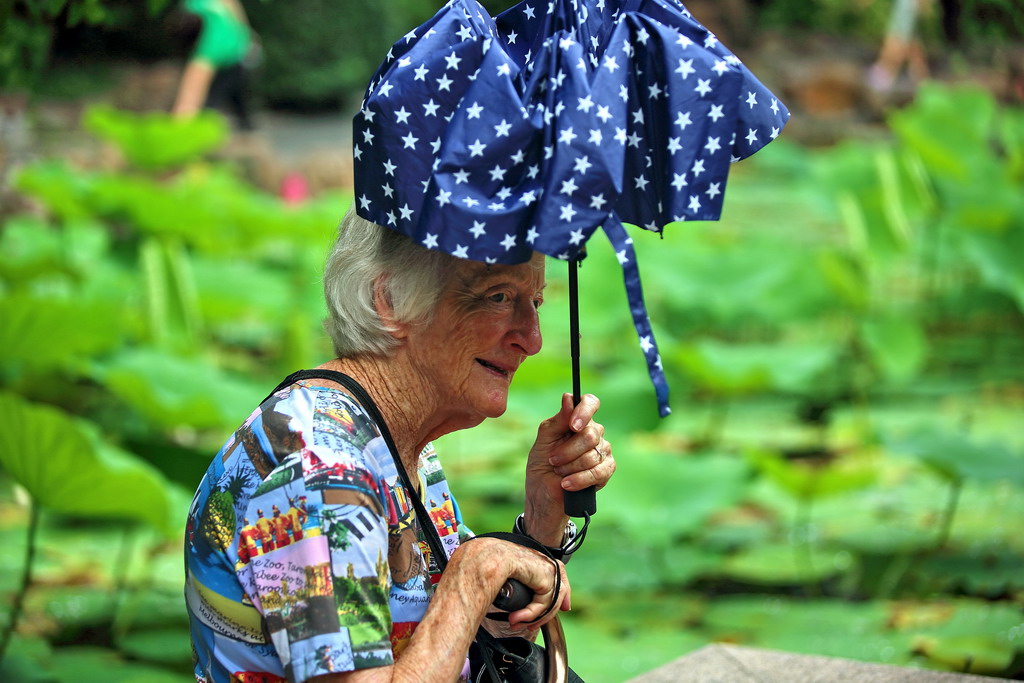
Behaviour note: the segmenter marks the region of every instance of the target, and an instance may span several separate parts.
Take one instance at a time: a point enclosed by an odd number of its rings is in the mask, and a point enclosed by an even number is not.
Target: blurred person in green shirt
[[[204,107],[230,111],[236,116],[240,130],[251,130],[253,126],[247,98],[247,62],[258,49],[255,35],[252,31],[239,0],[185,0],[184,9],[200,18],[202,27],[191,57],[182,75],[172,112],[178,117],[190,117]]]

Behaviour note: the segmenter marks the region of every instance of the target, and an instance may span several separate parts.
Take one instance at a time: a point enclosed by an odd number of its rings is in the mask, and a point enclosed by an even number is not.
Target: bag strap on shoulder
[[[447,565],[447,556],[439,535],[406,470],[386,422],[372,398],[355,379],[341,372],[325,369],[298,370],[284,379],[267,397],[296,382],[307,379],[326,379],[342,385],[358,402],[373,420],[390,451],[403,486],[408,492],[424,536],[439,569],[443,571]]]

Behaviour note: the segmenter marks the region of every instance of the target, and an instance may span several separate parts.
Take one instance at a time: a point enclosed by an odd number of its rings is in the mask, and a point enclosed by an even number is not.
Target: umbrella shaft
[[[579,315],[578,304],[578,273],[580,260],[570,260],[569,265],[569,308],[570,342],[573,394],[574,405],[578,405],[581,400]]]

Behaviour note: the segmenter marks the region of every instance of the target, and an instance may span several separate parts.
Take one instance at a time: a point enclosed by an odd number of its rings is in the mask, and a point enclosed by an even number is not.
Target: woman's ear
[[[373,291],[373,302],[375,310],[385,327],[396,340],[402,340],[408,336],[408,324],[397,321],[389,288],[386,275],[380,275],[374,280]]]

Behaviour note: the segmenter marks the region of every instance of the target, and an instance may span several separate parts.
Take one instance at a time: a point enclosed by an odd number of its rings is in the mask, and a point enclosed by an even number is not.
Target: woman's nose
[[[527,356],[534,355],[540,351],[542,346],[542,338],[538,312],[532,301],[520,306],[517,312],[517,320],[514,328],[515,334],[514,342]]]

